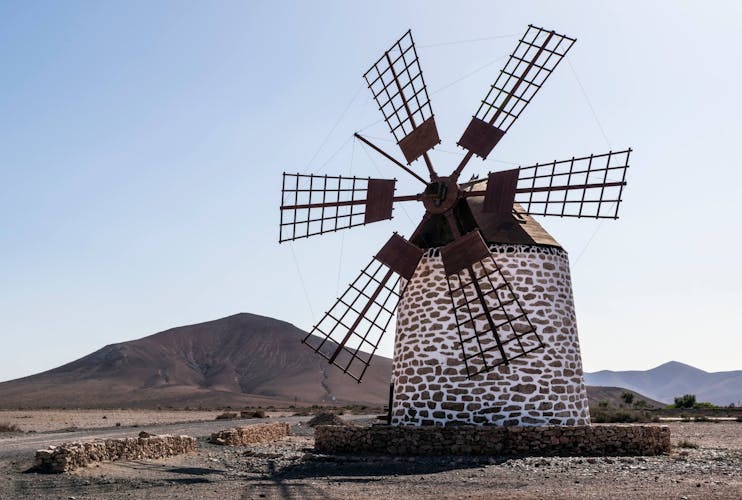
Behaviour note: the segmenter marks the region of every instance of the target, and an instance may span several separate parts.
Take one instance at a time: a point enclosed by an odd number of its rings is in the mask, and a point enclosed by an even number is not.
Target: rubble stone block
[[[196,451],[197,447],[196,439],[189,436],[151,435],[142,432],[138,438],[129,438],[98,440],[90,442],[72,442],[36,451],[34,469],[40,472],[49,473],[64,473],[97,462],[119,460],[140,460],[164,458]]]
[[[214,444],[236,446],[242,446],[257,443],[275,441],[284,437],[291,435],[290,427],[288,423],[282,422],[250,425],[238,428],[227,429],[214,433],[210,436],[209,442]]]

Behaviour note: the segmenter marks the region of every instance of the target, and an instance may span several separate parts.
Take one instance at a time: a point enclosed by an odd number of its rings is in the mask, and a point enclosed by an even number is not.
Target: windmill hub
[[[457,182],[453,179],[449,177],[438,177],[436,180],[428,184],[422,196],[422,200],[426,210],[430,213],[438,214],[443,213],[452,208],[458,199],[460,194],[459,188]]]

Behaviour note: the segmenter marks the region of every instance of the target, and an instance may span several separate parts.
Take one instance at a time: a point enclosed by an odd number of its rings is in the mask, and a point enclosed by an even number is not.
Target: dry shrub
[[[0,422],[0,433],[17,433],[22,432],[21,428],[14,424],[6,422]]]
[[[268,418],[268,416],[263,409],[258,409],[256,410],[246,410],[240,412],[240,418]]]
[[[695,449],[699,447],[699,445],[693,442],[686,440],[682,440],[678,442],[676,446],[679,448],[690,448]]]
[[[229,420],[238,418],[238,414],[235,412],[224,412],[218,415],[217,415],[215,419],[218,420]]]

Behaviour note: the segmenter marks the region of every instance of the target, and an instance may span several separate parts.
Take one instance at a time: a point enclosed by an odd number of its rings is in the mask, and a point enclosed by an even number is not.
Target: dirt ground
[[[0,410],[0,423],[14,424],[26,432],[46,432],[62,430],[87,429],[114,427],[118,424],[123,427],[128,427],[187,422],[211,421],[223,411],[209,410],[204,411],[196,410],[124,410]],[[292,415],[288,412],[268,412],[273,418]]]
[[[301,418],[293,417],[290,421],[295,435],[275,443],[248,447],[221,447],[207,443],[205,437],[211,429],[230,427],[229,423],[192,424],[193,435],[200,436],[198,453],[162,460],[139,462],[115,462],[96,465],[67,474],[47,475],[25,472],[31,465],[33,454],[18,443],[16,455],[2,453],[2,449],[24,436],[0,438],[0,499],[31,498],[204,498],[208,499],[257,498],[579,498],[721,498],[742,499],[742,422],[670,422],[674,449],[669,455],[656,457],[541,457],[518,458],[496,457],[389,457],[361,455],[330,456],[314,453],[312,431]],[[158,432],[169,426],[158,426]]]

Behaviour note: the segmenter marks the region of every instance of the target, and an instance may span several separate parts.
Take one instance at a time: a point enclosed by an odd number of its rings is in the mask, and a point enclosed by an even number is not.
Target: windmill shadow
[[[370,477],[419,475],[431,474],[453,470],[477,468],[490,465],[503,463],[513,457],[475,456],[417,456],[391,457],[387,455],[349,455],[340,454],[318,457],[318,459],[299,462],[276,471],[274,466],[269,466],[269,470],[273,470],[272,478],[276,481],[331,477],[342,477],[344,481],[365,482]]]

